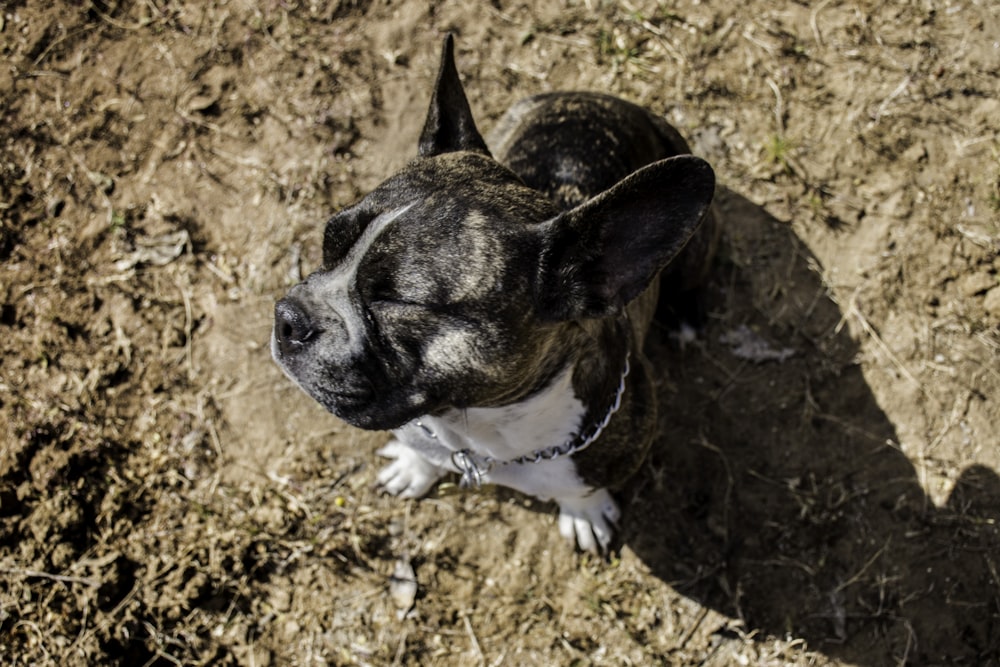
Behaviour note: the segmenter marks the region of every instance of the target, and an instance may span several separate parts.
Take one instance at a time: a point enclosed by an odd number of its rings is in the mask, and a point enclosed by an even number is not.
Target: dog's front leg
[[[554,500],[558,503],[560,512],[558,522],[560,534],[569,541],[574,542],[583,550],[598,553],[606,553],[611,543],[620,512],[616,502],[607,489],[590,487],[583,482],[577,473],[575,463],[568,457],[536,463],[514,464],[494,468],[486,477],[487,482],[503,485],[544,500]]]
[[[570,542],[574,541],[584,550],[596,553],[606,553],[610,545],[620,513],[617,504],[607,489],[597,488],[586,495],[570,498],[556,499],[560,507],[559,522],[559,533]]]
[[[389,494],[406,498],[418,498],[424,496],[439,479],[445,474],[447,470],[428,459],[422,452],[405,442],[400,438],[392,440],[376,452],[379,455],[393,460],[381,469],[377,477],[378,484]]]

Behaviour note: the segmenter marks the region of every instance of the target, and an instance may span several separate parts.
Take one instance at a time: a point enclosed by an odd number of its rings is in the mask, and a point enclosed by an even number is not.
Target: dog
[[[271,348],[274,359],[293,382],[340,419],[361,429],[392,430],[395,437],[377,453],[391,460],[376,479],[388,494],[420,498],[445,474],[458,473],[462,487],[496,483],[559,505],[558,531],[585,551],[606,552],[621,514],[611,491],[639,469],[658,427],[654,375],[643,350],[662,282],[676,292],[689,289],[704,275],[718,233],[711,207],[715,185],[713,169],[692,154],[678,132],[658,117],[629,102],[599,93],[549,93],[518,101],[502,116],[487,142],[478,131],[455,65],[453,38],[444,40],[440,66],[415,159],[355,204],[335,214],[324,226],[322,266],[275,303]]]

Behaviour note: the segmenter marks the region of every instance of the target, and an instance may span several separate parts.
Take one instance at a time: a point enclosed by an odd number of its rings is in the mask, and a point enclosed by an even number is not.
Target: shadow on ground
[[[623,539],[655,573],[679,592],[767,634],[805,638],[810,648],[861,665],[1000,664],[1000,480],[993,471],[976,465],[963,471],[944,507],[935,506],[918,481],[918,470],[898,445],[894,428],[878,405],[857,361],[858,347],[843,324],[844,314],[823,286],[817,261],[789,227],[739,195],[723,192],[719,202],[728,233],[705,335],[693,350],[664,345],[653,351],[654,365],[671,370],[660,391],[664,438],[654,448],[649,465],[622,495],[627,505]],[[736,629],[720,629],[720,642]]]

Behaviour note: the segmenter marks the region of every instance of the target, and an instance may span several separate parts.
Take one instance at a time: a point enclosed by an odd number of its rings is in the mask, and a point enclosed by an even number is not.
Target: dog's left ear
[[[452,35],[448,34],[445,39],[435,88],[419,143],[418,154],[422,157],[429,157],[444,153],[458,151],[473,151],[489,154],[486,144],[476,127],[472,115],[454,60],[454,41]]]
[[[689,155],[681,155],[646,166],[594,198],[540,225],[542,252],[535,280],[536,304],[542,316],[552,320],[564,321],[600,317],[621,313],[627,304],[639,295],[684,247],[701,223],[711,204],[715,185],[714,172],[705,160]]]

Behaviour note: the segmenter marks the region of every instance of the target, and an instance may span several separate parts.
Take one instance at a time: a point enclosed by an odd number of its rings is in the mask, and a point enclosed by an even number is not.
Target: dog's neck
[[[544,390],[522,402],[498,408],[477,408],[450,411],[441,417],[416,420],[415,424],[425,436],[449,450],[451,462],[461,474],[462,486],[479,486],[484,475],[497,466],[538,463],[572,455],[588,447],[597,440],[620,406],[629,370],[629,357],[627,353],[615,392],[610,396],[604,409],[587,409],[573,390],[573,367],[568,367]]]

